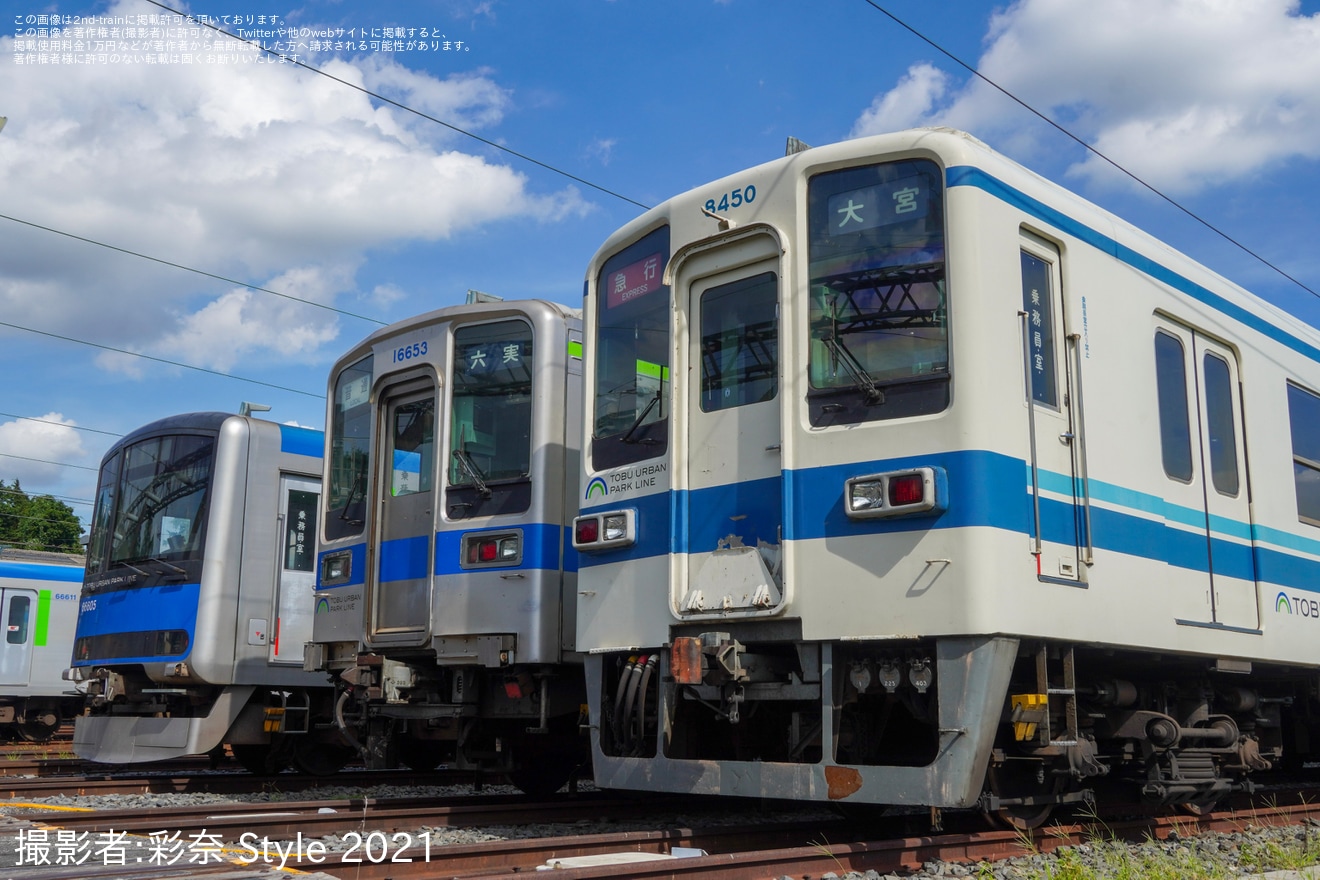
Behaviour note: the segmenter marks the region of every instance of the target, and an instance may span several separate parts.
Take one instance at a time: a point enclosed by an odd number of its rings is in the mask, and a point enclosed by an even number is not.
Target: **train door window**
[[[1024,250],[1021,255],[1023,309],[1026,313],[1028,325],[1028,365],[1032,397],[1037,403],[1057,409],[1059,402],[1054,332],[1055,322],[1053,313],[1054,301],[1051,289],[1050,263]]]
[[[432,467],[434,460],[435,430],[435,402],[429,398],[398,405],[394,410],[392,422],[392,446],[391,495],[397,497],[430,491],[432,484]]]
[[[533,390],[533,329],[521,320],[459,327],[454,334],[454,361],[452,371],[452,423],[450,429],[449,483],[454,486],[472,486],[494,481],[526,479],[530,473]]]
[[[706,290],[701,296],[701,358],[702,362],[701,407],[704,413],[774,399],[778,390],[777,288],[775,272],[767,272]]]
[[[1288,396],[1295,485],[1299,518],[1303,522],[1320,526],[1320,397],[1289,383]]]
[[[6,644],[26,644],[28,640],[31,609],[31,599],[27,596],[18,595],[13,597],[10,602],[6,622]]]
[[[1225,495],[1236,496],[1239,490],[1239,477],[1237,457],[1236,432],[1233,410],[1233,387],[1230,369],[1226,360],[1217,354],[1206,352],[1203,359],[1203,373],[1205,389],[1207,428],[1210,461],[1209,466],[1213,484],[1216,490]]]
[[[285,551],[284,568],[289,571],[310,572],[314,570],[315,556],[315,541],[318,494],[312,491],[290,490],[287,496],[287,511],[285,523]]]
[[[344,369],[335,380],[330,425],[329,459],[325,462],[328,480],[327,515],[324,522],[327,539],[333,540],[361,534],[365,521],[365,508],[370,469],[372,416],[370,401],[374,357],[368,356]]]
[[[1187,388],[1187,378],[1183,344],[1178,338],[1163,331],[1155,334],[1155,354],[1160,433],[1163,465],[1166,475],[1182,482],[1190,482],[1193,476],[1192,453]]]

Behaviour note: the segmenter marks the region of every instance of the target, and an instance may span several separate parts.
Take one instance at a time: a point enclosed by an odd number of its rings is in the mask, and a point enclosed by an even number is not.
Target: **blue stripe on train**
[[[320,459],[324,452],[324,436],[323,432],[311,429],[280,424],[281,452],[302,455]]]
[[[0,561],[0,578],[28,579],[33,580],[76,583],[81,584],[83,580],[84,570],[80,565],[55,565],[44,563],[29,563],[13,561]]]
[[[194,640],[201,584],[192,583],[146,587],[97,593],[83,598],[76,633],[77,638],[145,631],[181,630],[187,633],[190,645]],[[138,662],[163,661],[171,658],[163,656],[137,657],[91,658],[74,663],[79,666],[93,665],[111,658],[119,662]],[[95,607],[88,610],[88,603],[95,601]]]
[[[1022,460],[984,451],[961,452],[784,471],[782,504],[791,512],[783,527],[785,540],[811,540],[968,527],[996,528],[1028,536],[1034,531],[1028,469]],[[1159,561],[1182,568],[1205,571],[1210,568],[1203,511],[1168,503],[1160,497],[1097,481],[1091,481],[1093,545],[1098,548]],[[691,512],[719,509],[715,501],[736,491],[731,487],[717,487],[689,493],[677,490],[584,509],[584,513],[632,507],[637,513],[638,543],[631,547],[583,556],[582,566],[612,564],[664,555],[714,550],[718,540],[731,530],[726,523],[699,521],[687,528]],[[1285,553],[1289,549],[1320,555],[1320,542],[1272,529],[1251,529],[1245,522],[1211,516],[1213,570],[1230,577],[1262,581],[1320,593],[1320,562]],[[876,520],[850,520],[843,510],[843,485],[849,477],[916,466],[942,466],[949,480],[949,508],[938,515]],[[1077,508],[1045,495],[1041,501],[1042,535],[1046,540],[1070,544],[1081,531]],[[1071,489],[1067,475],[1040,472],[1042,490],[1067,496]],[[780,481],[771,479],[748,484],[742,491],[758,504],[776,503],[766,490]],[[772,522],[776,514],[749,508],[749,516]],[[1275,547],[1251,547],[1252,536]]]

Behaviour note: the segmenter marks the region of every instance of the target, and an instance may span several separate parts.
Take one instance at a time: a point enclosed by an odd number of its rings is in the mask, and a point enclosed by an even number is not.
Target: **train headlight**
[[[947,506],[947,478],[942,467],[921,467],[911,469],[854,477],[846,480],[844,496],[845,512],[850,518],[859,519],[942,512]]]
[[[516,530],[508,533],[492,533],[488,532],[470,533],[463,536],[461,554],[461,568],[503,567],[520,564],[522,560],[522,532]]]
[[[631,546],[636,542],[636,513],[632,508],[577,517],[574,521],[573,542],[575,549],[584,552],[592,552]]]

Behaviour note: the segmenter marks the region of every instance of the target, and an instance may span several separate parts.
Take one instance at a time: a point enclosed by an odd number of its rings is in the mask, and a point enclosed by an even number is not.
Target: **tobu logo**
[[[1291,596],[1281,591],[1277,596],[1275,605],[1276,613],[1300,616],[1314,620],[1320,620],[1320,601],[1315,598],[1296,596]]]
[[[605,497],[610,493],[607,484],[601,477],[597,476],[592,479],[588,484],[584,498],[588,500],[596,496]]]

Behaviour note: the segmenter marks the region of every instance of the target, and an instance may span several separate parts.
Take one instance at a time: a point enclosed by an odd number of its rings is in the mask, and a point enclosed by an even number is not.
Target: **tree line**
[[[0,478],[0,545],[32,550],[78,553],[82,552],[80,541],[82,525],[72,508],[48,495],[30,497],[22,488],[17,478],[10,485]]]

